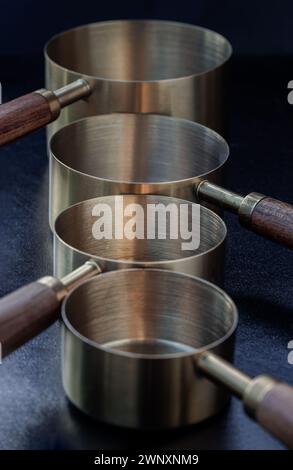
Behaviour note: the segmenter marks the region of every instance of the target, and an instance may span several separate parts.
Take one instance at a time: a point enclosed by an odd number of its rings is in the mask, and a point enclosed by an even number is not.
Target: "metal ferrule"
[[[50,127],[48,136],[52,136],[57,130],[69,123],[88,116],[110,114],[119,112],[128,113],[141,113],[175,116],[200,123],[225,135],[226,129],[226,111],[225,100],[220,99],[217,106],[211,106],[210,97],[215,95],[221,97],[225,89],[226,63],[231,55],[232,49],[228,41],[215,32],[194,26],[166,21],[138,20],[118,20],[94,23],[70,30],[53,37],[47,44],[45,53],[46,69],[46,87],[52,90],[69,83],[77,77],[89,80],[94,90],[89,101],[81,101],[77,107],[69,108],[60,120],[54,122]]]
[[[94,261],[91,260],[86,262],[81,266],[68,274],[61,278],[61,282],[64,287],[68,290],[74,289],[73,288],[82,281],[84,281],[90,278],[94,275],[101,273],[102,271],[98,264]]]
[[[219,207],[226,209],[236,214],[238,214],[240,208],[243,201],[243,197],[238,194],[221,187],[209,182],[210,181],[202,180],[196,187],[196,194],[199,201],[203,201],[214,204]]]
[[[214,204],[233,213],[238,214],[240,223],[245,226],[249,226],[252,214],[257,204],[267,196],[260,193],[253,192],[244,197],[238,194],[216,185],[205,180],[202,180],[196,187],[196,194],[198,199]]]
[[[261,200],[265,198],[265,195],[256,192],[252,192],[245,197],[244,198],[239,208],[239,219],[242,225],[246,226],[250,226],[251,217],[256,206]]]
[[[41,278],[36,282],[43,284],[47,286],[55,292],[57,297],[59,301],[63,300],[69,291],[75,287],[82,281],[86,280],[101,272],[101,268],[93,261],[87,261],[81,266],[75,270],[60,279],[56,278],[52,276],[46,276]]]
[[[53,291],[54,291],[58,300],[61,301],[63,300],[67,293],[67,290],[60,280],[52,276],[47,276],[40,278],[37,282],[44,285],[48,287]]]
[[[49,105],[52,117],[52,120],[55,120],[59,115],[62,108],[90,95],[91,93],[91,88],[89,84],[86,80],[82,79],[75,80],[76,81],[54,91],[43,89],[35,91],[46,99]]]
[[[221,390],[199,373],[193,361],[197,360],[197,346],[210,344],[210,348],[228,360],[232,360],[233,342],[237,320],[236,307],[224,292],[201,279],[162,269],[120,269],[95,277],[89,282],[83,282],[66,297],[62,307],[63,331],[62,353],[63,385],[68,398],[82,411],[100,421],[126,427],[145,429],[167,429],[199,422],[216,413],[226,405],[230,397],[227,390]],[[214,328],[209,328],[212,319]]]
[[[34,92],[38,94],[39,94],[47,100],[50,109],[51,115],[51,119],[53,120],[57,119],[60,113],[61,109],[61,107],[58,99],[53,92],[45,89],[41,89]]]
[[[247,386],[244,393],[243,398],[244,407],[247,412],[252,418],[256,418],[256,413],[259,405],[263,400],[265,396],[273,387],[277,382],[269,376],[264,375],[260,375],[250,380],[250,382]]]

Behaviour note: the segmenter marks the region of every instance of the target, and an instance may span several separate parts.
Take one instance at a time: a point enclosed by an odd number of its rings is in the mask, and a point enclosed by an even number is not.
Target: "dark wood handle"
[[[53,119],[49,103],[46,98],[37,93],[33,92],[24,96],[11,101],[5,104],[0,105],[0,146],[9,143],[46,125]]]
[[[45,329],[58,318],[60,304],[57,295],[53,289],[45,285],[38,282],[33,282],[0,299],[0,338],[2,353],[3,357],[8,354]]]
[[[256,413],[256,420],[266,429],[276,437],[287,445],[291,449],[293,449],[293,387],[280,383],[276,383],[270,391],[266,393],[262,401],[258,406]]]
[[[278,243],[293,249],[293,207],[292,205],[272,198],[266,197],[257,204],[251,216],[249,227],[252,230],[257,233]]]

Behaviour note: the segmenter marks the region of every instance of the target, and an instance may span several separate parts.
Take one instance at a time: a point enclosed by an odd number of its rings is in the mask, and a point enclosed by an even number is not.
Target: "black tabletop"
[[[117,448],[198,449],[283,449],[282,445],[262,430],[244,414],[241,403],[236,399],[219,415],[199,425],[166,433],[142,433],[120,429],[95,422],[84,416],[66,400],[62,387],[60,373],[60,326],[58,323],[4,360],[0,368],[0,449],[113,449]],[[241,193],[256,191],[289,201],[293,199],[293,141],[292,134],[293,108],[287,102],[287,83],[292,77],[288,76],[290,60],[270,57],[234,59],[232,66],[230,135],[231,157],[226,169],[226,180],[228,187]],[[235,364],[249,374],[270,373],[285,381],[293,383],[293,366],[288,363],[288,342],[293,339],[292,252],[259,238],[241,228],[233,215],[226,217],[228,236],[225,288],[235,301],[239,309],[240,317],[236,346]],[[26,283],[52,271],[52,239],[48,224],[48,163],[46,152],[45,133],[41,131],[1,150],[0,183],[0,294],[3,295]],[[43,85],[42,63],[40,58],[11,58],[1,59],[1,78],[5,101]]]

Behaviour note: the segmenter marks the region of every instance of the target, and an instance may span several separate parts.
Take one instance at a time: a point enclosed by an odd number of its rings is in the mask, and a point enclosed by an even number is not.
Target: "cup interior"
[[[209,174],[222,167],[228,158],[229,150],[227,143],[219,134],[199,124],[187,120],[158,115],[136,114],[112,114],[108,115],[95,116],[80,120],[62,128],[52,138],[50,144],[51,152],[57,160],[71,169],[94,178],[121,183],[140,183],[149,184],[178,182],[199,177],[204,177],[208,178]]]
[[[215,249],[226,240],[226,227],[221,218],[207,208],[180,199],[153,195],[125,195],[123,196],[108,196],[86,200],[72,206],[63,211],[57,218],[55,222],[55,233],[61,242],[80,252],[90,258],[109,260],[128,261],[132,263],[154,263],[164,261],[173,261],[200,256]],[[93,232],[95,222],[103,219],[111,225],[109,229],[99,226],[103,230],[107,230],[108,239],[104,233],[99,240],[96,232]],[[137,224],[131,225],[136,233],[135,238],[130,239],[131,233],[124,231],[132,216],[136,218]],[[116,234],[116,221],[121,222],[120,226],[122,230],[120,240]],[[154,217],[149,215],[148,211],[155,207],[157,211]],[[173,224],[177,225],[177,233],[172,232]],[[195,245],[184,245],[186,242],[190,244],[193,239]],[[127,209],[127,215],[120,219],[121,213],[125,214]],[[143,230],[139,232],[138,223]],[[186,237],[188,228],[189,241]],[[140,233],[143,238],[136,238]],[[153,234],[151,239],[149,233]]]
[[[120,270],[100,275],[82,284],[69,294],[63,306],[62,315],[67,327],[76,335],[92,346],[116,353],[145,357],[167,357],[180,354],[193,354],[205,348],[215,347],[233,334],[237,325],[237,310],[232,300],[219,288],[201,279],[170,271],[150,269],[133,269],[131,270]]]
[[[218,33],[198,27],[172,22],[137,20],[139,21],[116,21],[104,22],[83,26],[69,30],[54,37],[47,45],[46,52],[51,60],[66,69],[97,78],[124,81],[153,81],[171,79],[204,73],[217,67],[224,63],[231,56],[231,47],[228,41]]]

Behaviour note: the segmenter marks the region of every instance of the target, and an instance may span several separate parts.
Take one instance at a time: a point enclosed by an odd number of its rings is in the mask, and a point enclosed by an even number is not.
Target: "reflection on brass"
[[[246,411],[262,425],[286,443],[291,446],[290,429],[286,428],[281,408],[286,406],[286,399],[279,398],[280,411],[272,413],[280,423],[268,426],[257,414],[267,394],[277,384],[273,378],[261,375],[252,379],[232,365],[235,333],[238,320],[237,307],[225,292],[202,279],[173,272],[155,269],[131,269],[102,274],[78,286],[66,299],[62,308],[63,327],[62,366],[63,384],[68,398],[83,412],[106,423],[135,428],[150,429],[165,429],[197,423],[217,413],[228,401],[230,391],[242,400]],[[289,408],[292,389],[287,387]]]
[[[196,201],[194,186],[198,179],[207,179],[215,183],[221,182],[222,168],[229,156],[229,148],[224,139],[212,130],[191,121],[163,116],[134,114],[114,114],[87,118],[74,123],[58,131],[53,137],[50,143],[50,222],[53,229],[55,219],[61,211],[73,204],[93,197],[118,194],[161,194]]]
[[[67,106],[82,98],[84,98],[90,95],[91,91],[90,85],[83,79],[79,79],[74,82],[54,91],[43,89],[37,90],[36,93],[40,94],[48,101],[50,108],[52,116],[52,120],[56,119],[59,115],[62,108]]]
[[[194,368],[194,361],[205,349],[231,362],[233,354],[233,342],[237,320],[236,306],[223,291],[202,280],[174,272],[152,269],[131,269],[102,274],[82,284],[70,293],[62,307],[63,327],[63,350],[62,355],[63,383],[67,396],[83,412],[107,423],[136,428],[171,428],[193,424],[213,415],[223,408],[229,399],[229,392],[215,385]]]
[[[103,238],[99,240],[94,237],[92,231],[96,217],[92,216],[93,208],[98,204],[107,204],[114,214],[115,208],[115,196],[107,196],[84,201],[68,208],[60,214],[55,223],[54,238],[54,274],[59,278],[69,273],[90,259],[98,265],[102,271],[117,269],[139,267],[149,268],[154,267],[182,272],[198,276],[219,284],[223,282],[224,258],[224,247],[226,235],[226,226],[219,216],[204,207],[200,207],[200,243],[198,248],[194,249],[182,250],[182,242],[187,241],[182,239],[180,232],[177,239],[170,239],[170,225],[167,224],[166,239],[160,239],[157,226],[154,239],[147,238],[130,240],[123,234],[123,239],[109,239]],[[198,226],[197,216],[192,214],[192,203],[178,199],[164,196],[140,195],[123,195],[124,206],[131,204],[139,204],[146,214],[147,204],[173,204],[178,207],[182,204],[186,204],[188,208],[189,220],[193,220],[194,226]]]
[[[204,180],[199,183],[196,187],[196,194],[199,201],[205,201],[215,205],[219,206],[224,209],[227,209],[234,213],[238,214],[241,205],[243,201],[243,197],[240,195],[231,191]]]
[[[266,197],[265,195],[259,193],[253,192],[244,197],[239,208],[239,219],[243,226],[244,225],[248,225],[249,227],[251,220],[251,216],[256,206],[260,201]]]
[[[226,108],[225,85],[226,63],[231,56],[232,48],[228,41],[218,33],[196,26],[168,21],[142,20],[135,21],[119,20],[97,23],[78,27],[57,35],[48,42],[45,49],[46,75],[46,89],[55,90],[81,78],[86,80],[92,91],[91,95],[86,99],[81,100],[62,111],[60,118],[50,126],[49,135],[68,123],[83,117],[93,115],[125,112],[130,113],[150,113],[180,117],[199,122],[224,134]]]
[[[85,262],[82,266],[77,267],[77,268],[60,279],[52,276],[45,276],[37,280],[37,282],[45,285],[51,288],[56,294],[59,301],[63,300],[67,293],[81,282],[86,280],[100,273],[101,271],[100,267],[92,260],[90,260]]]
[[[201,202],[207,202],[228,210],[233,213],[237,214],[242,225],[246,226],[250,225],[252,213],[259,202],[267,196],[256,192],[249,193],[247,196],[242,196],[208,181],[204,180],[196,184],[195,193],[196,191],[197,200]]]

